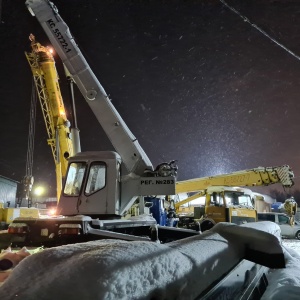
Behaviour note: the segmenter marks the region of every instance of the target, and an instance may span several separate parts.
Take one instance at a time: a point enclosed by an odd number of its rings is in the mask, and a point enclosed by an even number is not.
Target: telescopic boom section
[[[30,38],[32,51],[28,53],[26,51],[25,53],[32,71],[34,80],[44,119],[48,136],[48,143],[51,147],[52,153],[54,158],[56,170],[57,196],[59,200],[62,187],[62,182],[66,174],[68,163],[68,157],[75,155],[70,133],[70,123],[67,119],[64,105],[59,85],[59,80],[53,56],[51,52],[51,49],[43,46],[35,40],[35,38],[31,33]]]
[[[102,86],[99,82],[86,61],[74,40],[67,25],[60,16],[56,7],[52,2],[45,0],[27,0],[26,4],[32,15],[36,17],[46,33],[59,56],[66,67],[72,76],[76,84],[90,107],[116,150],[120,155],[129,173],[134,173],[141,176],[145,170],[153,170],[153,166],[148,157],[111,102]]]
[[[176,181],[176,193],[198,192],[205,189],[210,186],[266,186],[277,183],[281,183],[283,187],[288,188],[294,186],[294,173],[287,164],[282,166],[274,167],[260,167],[236,172],[208,177],[198,178],[193,179],[184,181]]]

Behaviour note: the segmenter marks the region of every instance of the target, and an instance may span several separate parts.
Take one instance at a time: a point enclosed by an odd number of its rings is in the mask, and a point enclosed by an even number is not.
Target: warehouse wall
[[[15,205],[17,189],[18,182],[15,181],[7,178],[0,175],[0,203],[3,203],[5,208],[9,206],[10,207],[15,207]]]

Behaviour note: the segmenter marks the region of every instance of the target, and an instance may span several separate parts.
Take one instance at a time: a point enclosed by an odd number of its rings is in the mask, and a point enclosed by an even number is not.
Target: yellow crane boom
[[[289,187],[293,186],[294,182],[293,181],[294,175],[292,171],[289,166],[285,165],[284,166],[274,167],[260,167],[226,174],[207,177],[197,178],[189,180],[181,181],[177,181],[176,186],[176,193],[193,192],[203,190],[209,186],[215,185],[224,186],[266,186],[277,183],[281,183],[284,187]]]
[[[35,37],[31,34],[29,38],[31,42],[32,52],[25,52],[28,61],[32,71],[35,84],[45,123],[48,136],[48,143],[51,148],[55,163],[56,171],[57,193],[57,199],[59,199],[62,188],[62,182],[67,170],[68,160],[69,157],[74,155],[74,149],[71,138],[70,123],[67,118],[62,96],[60,90],[58,73],[57,72],[53,55],[51,49],[43,46],[35,40]]]
[[[282,166],[274,167],[260,167],[226,174],[200,178],[190,179],[192,180],[178,181],[176,183],[176,194],[184,193],[188,193],[195,192],[195,194],[175,204],[176,210],[180,206],[193,200],[205,194],[204,190],[211,186],[228,186],[232,187],[237,186],[266,186],[277,183],[281,183],[285,187],[290,187],[294,185],[294,181],[293,180],[294,176],[293,172],[287,164]]]

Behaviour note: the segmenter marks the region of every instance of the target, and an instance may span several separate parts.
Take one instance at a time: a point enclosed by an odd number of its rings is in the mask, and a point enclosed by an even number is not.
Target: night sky
[[[217,0],[193,1],[164,1],[56,0],[59,13],[69,26],[87,60],[115,106],[148,155],[154,165],[174,159],[178,160],[179,172],[178,180],[220,174],[263,166],[291,165],[297,178],[300,173],[300,121],[300,61],[274,43]],[[0,85],[0,123],[0,175],[19,181],[25,174],[32,75],[23,51],[30,51],[29,33],[33,33],[39,42],[45,46],[49,44],[46,36],[36,19],[30,15],[25,6],[25,0],[2,0],[0,35],[1,40]],[[296,54],[300,55],[300,0],[245,0],[241,1],[229,0],[227,2],[251,21]],[[48,196],[55,196],[55,169],[40,108],[38,107],[37,116],[33,174],[37,184],[42,183],[48,187]],[[90,109],[77,91],[76,100],[82,150],[114,150]],[[69,94],[59,58],[55,57],[61,79],[60,83],[65,104],[69,112]],[[296,179],[296,189],[300,188],[300,180]],[[280,185],[272,186],[282,190]]]

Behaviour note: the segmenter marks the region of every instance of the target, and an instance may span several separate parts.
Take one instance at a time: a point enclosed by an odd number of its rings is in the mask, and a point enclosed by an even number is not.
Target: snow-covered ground
[[[294,239],[283,239],[282,242],[283,246],[285,246],[285,247],[295,250],[300,256],[300,240]]]

